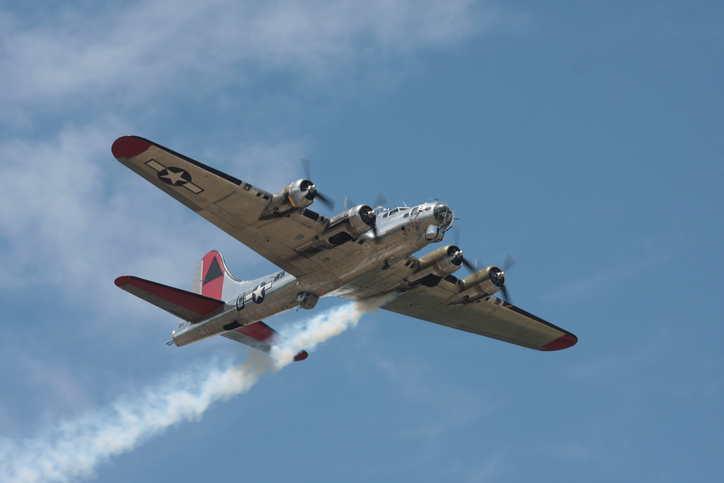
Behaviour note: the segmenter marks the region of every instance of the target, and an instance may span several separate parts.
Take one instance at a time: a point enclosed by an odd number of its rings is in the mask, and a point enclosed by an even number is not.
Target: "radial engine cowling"
[[[457,298],[459,302],[473,301],[485,296],[494,294],[503,288],[505,284],[505,273],[499,268],[495,266],[489,266],[474,273],[463,279],[463,286]]]
[[[358,205],[342,213],[335,216],[331,219],[328,227],[323,236],[332,245],[336,246],[356,238],[372,229],[376,221],[376,214],[372,208],[367,205]]]
[[[463,257],[463,253],[456,245],[449,245],[440,248],[424,256],[419,259],[419,265],[413,275],[407,278],[411,282],[428,277],[442,278],[456,271],[462,266]]]
[[[276,192],[262,214],[260,219],[268,219],[283,216],[293,211],[307,207],[313,203],[317,196],[317,191],[316,187],[310,180],[304,179],[300,179],[288,185]]]

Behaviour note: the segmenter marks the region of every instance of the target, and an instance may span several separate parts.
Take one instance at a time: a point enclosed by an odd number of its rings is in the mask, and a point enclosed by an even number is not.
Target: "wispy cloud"
[[[223,71],[238,62],[252,61],[268,68],[285,69],[316,76],[363,60],[370,61],[386,56],[456,41],[469,35],[476,27],[469,0],[461,0],[449,2],[397,0],[365,2],[280,0],[260,3],[217,0],[209,2],[141,1],[132,6],[106,6],[93,12],[67,12],[54,22],[39,22],[31,28],[13,27],[16,22],[11,13],[5,12],[4,54],[1,63],[4,74],[4,98],[41,98],[77,93],[87,89],[145,88],[154,90],[167,89],[186,77],[188,72],[212,74],[205,81],[224,76]]]
[[[63,101],[70,96],[92,93],[149,93],[195,87],[206,88],[226,82],[241,82],[266,70],[281,70],[320,80],[335,74],[375,64],[422,49],[442,48],[505,23],[508,19],[501,9],[477,4],[469,0],[438,1],[432,0],[318,1],[279,0],[259,3],[224,0],[201,2],[163,0],[106,6],[89,11],[67,9],[61,14],[50,12],[54,19],[40,19],[29,26],[9,11],[2,12],[4,31],[0,68],[3,72],[0,99],[13,105]]]

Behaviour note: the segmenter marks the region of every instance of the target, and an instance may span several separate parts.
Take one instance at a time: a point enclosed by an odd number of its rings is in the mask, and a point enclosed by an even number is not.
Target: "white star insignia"
[[[177,173],[174,173],[167,169],[165,174],[161,175],[161,177],[168,179],[174,185],[180,181],[187,181],[183,179],[184,170]]]

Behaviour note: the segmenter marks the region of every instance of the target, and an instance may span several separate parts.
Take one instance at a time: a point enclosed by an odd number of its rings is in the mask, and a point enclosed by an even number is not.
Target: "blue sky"
[[[363,316],[358,326],[318,347],[307,360],[263,377],[249,392],[214,404],[195,421],[182,422],[143,440],[131,451],[101,461],[84,480],[108,482],[229,480],[296,481],[713,481],[722,478],[724,379],[722,277],[724,110],[724,7],[717,2],[494,2],[410,0],[354,1],[190,2],[184,0],[124,3],[46,2],[42,7],[7,1],[0,8],[0,179],[0,304],[0,468],[21,457],[42,462],[42,444],[70,423],[157,390],[175,377],[197,377],[210,364],[241,363],[248,355],[246,348],[220,337],[184,348],[165,347],[177,320],[116,288],[112,280],[127,273],[188,289],[196,263],[209,249],[220,249],[235,276],[249,280],[273,271],[275,267],[115,162],[109,147],[122,134],[138,134],[271,191],[303,176],[298,158],[311,158],[314,183],[341,204],[345,196],[370,204],[382,190],[393,206],[439,199],[455,207],[465,256],[498,265],[510,251],[518,261],[506,279],[515,304],[578,335],[576,347],[556,353],[540,353],[388,313]],[[279,329],[310,315],[294,311],[268,322]],[[314,311],[325,312],[341,302],[324,298]]]

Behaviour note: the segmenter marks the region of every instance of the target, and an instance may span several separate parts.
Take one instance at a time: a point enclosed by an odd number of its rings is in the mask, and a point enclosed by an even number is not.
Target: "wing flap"
[[[120,288],[182,319],[192,323],[196,322],[212,313],[220,308],[226,306],[225,302],[201,295],[132,276],[122,276],[115,279],[115,284]]]

